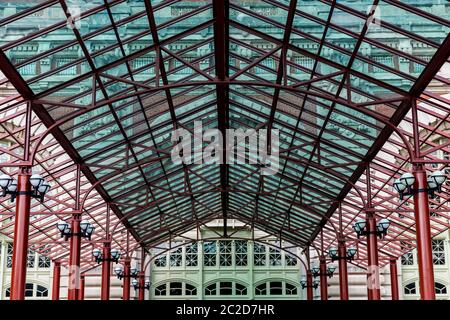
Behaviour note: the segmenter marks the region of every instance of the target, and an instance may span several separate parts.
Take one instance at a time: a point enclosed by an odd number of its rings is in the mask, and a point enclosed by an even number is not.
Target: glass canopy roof
[[[429,73],[433,66],[444,64],[442,57],[450,28],[448,3],[432,1],[396,0],[211,1],[140,1],[108,0],[84,1],[10,1],[0,4],[0,45],[3,59],[1,68],[25,100],[32,100],[34,111],[47,126],[55,126],[53,133],[61,145],[74,159],[83,164],[82,170],[104,199],[116,203],[112,208],[132,230],[138,241],[145,245],[151,245],[199,222],[219,217],[238,219],[297,244],[309,245],[375,156],[410,107],[410,99],[419,95],[434,75]],[[280,170],[275,176],[261,176],[258,165],[175,165],[170,158],[172,131],[178,127],[193,131],[194,122],[200,119],[204,128],[272,128],[280,131]]]

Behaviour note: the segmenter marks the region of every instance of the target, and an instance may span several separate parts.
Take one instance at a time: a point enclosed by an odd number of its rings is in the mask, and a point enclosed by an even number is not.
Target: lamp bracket
[[[35,189],[34,189],[30,191],[13,191],[3,190],[2,196],[11,195],[11,202],[14,202],[16,197],[20,195],[30,196],[30,197],[38,199],[41,203],[43,203],[45,194],[39,192]]]

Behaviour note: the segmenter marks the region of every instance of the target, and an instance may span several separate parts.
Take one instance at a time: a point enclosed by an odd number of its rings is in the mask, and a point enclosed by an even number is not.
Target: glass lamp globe
[[[97,258],[100,257],[101,254],[101,250],[97,248],[96,248],[92,251],[92,255]]]
[[[80,227],[82,231],[86,231],[90,224],[89,221],[85,220],[82,220],[80,223]]]
[[[384,231],[383,227],[379,224],[376,225],[376,230],[379,232],[383,232]]]
[[[133,286],[133,287],[137,287],[139,282],[138,281],[137,279],[133,279],[131,282]]]
[[[408,187],[412,187],[414,185],[415,179],[414,175],[412,173],[408,172],[405,172],[400,178],[401,181]]]
[[[92,234],[94,232],[95,228],[90,222],[89,225],[86,229],[86,233],[88,234]]]
[[[433,189],[435,189],[439,186],[438,185],[435,180],[432,177],[428,177],[427,182],[428,188]]]
[[[363,231],[365,229],[366,225],[366,220],[362,219],[357,220],[354,224],[354,230],[358,232]]]
[[[313,267],[311,270],[313,274],[318,274],[320,272],[320,268],[318,267]]]
[[[349,256],[353,257],[356,253],[357,251],[356,247],[349,247],[347,250],[347,254],[348,252]]]
[[[336,270],[336,266],[332,264],[330,264],[327,269],[330,273],[332,273]]]
[[[400,193],[404,191],[407,187],[401,179],[396,179],[393,184],[393,186],[397,191],[398,192]]]
[[[60,232],[64,232],[66,228],[70,227],[69,226],[69,225],[66,221],[62,220],[57,223],[57,227]]]
[[[115,274],[118,276],[120,276],[123,272],[123,268],[120,266],[116,266],[114,269]]]
[[[378,223],[379,226],[381,226],[383,230],[387,230],[389,228],[390,224],[390,220],[383,218],[385,219],[381,219]]]
[[[13,179],[8,175],[4,174],[0,175],[0,187],[6,190],[11,183]]]
[[[120,257],[120,253],[118,249],[113,248],[113,249],[110,250],[111,257],[115,258],[113,259],[118,259]]]
[[[37,174],[32,174],[30,178],[30,183],[34,188],[38,188],[44,181],[44,179],[41,175]]]
[[[430,176],[435,182],[438,186],[443,184],[446,180],[447,177],[446,176],[445,172],[443,171],[438,170],[438,171],[433,172]]]
[[[37,190],[39,190],[37,191],[43,194],[46,194],[50,189],[50,184],[48,182],[44,180],[40,186],[39,186]]]
[[[8,191],[13,192],[17,191],[17,180],[13,179],[7,188]]]
[[[338,250],[336,247],[332,247],[330,248],[329,249],[329,256],[332,258],[337,256]]]
[[[307,276],[302,276],[300,282],[302,285],[306,285],[307,282],[306,277]]]
[[[138,271],[137,268],[133,267],[131,268],[130,269],[130,273],[133,275],[137,275]]]

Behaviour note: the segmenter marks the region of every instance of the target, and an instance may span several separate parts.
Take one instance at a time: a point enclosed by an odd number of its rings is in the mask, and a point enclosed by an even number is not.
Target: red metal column
[[[414,208],[415,212],[416,234],[418,260],[420,291],[422,300],[434,300],[435,298],[434,276],[431,239],[429,207],[428,196],[427,192],[417,192],[414,196]],[[426,173],[422,166],[415,166],[413,172],[415,179],[414,190],[423,190],[427,188],[427,178]]]
[[[81,237],[77,235],[81,232],[80,225],[81,217],[79,214],[75,214],[71,221],[71,229],[74,234],[70,239],[70,245],[69,268],[69,273],[68,296],[68,300],[77,300],[79,296],[80,284],[80,268],[81,246]]]
[[[101,300],[109,300],[110,292],[110,283],[111,263],[110,248],[110,244],[109,242],[105,242],[103,248],[103,252],[102,259],[103,257],[102,266],[102,277],[101,296]]]
[[[124,260],[124,270],[123,289],[123,295],[122,299],[125,300],[130,300],[130,271],[131,259],[128,257],[127,256]]]
[[[367,291],[367,294],[368,300],[373,300],[372,294],[372,290],[370,288],[370,284],[369,286],[370,280],[370,271],[368,267],[366,274]]]
[[[78,300],[84,300],[85,288],[85,276],[84,274],[80,276],[80,288],[79,293]]]
[[[435,300],[434,276],[432,252],[429,208],[428,195],[425,191],[427,187],[427,181],[426,172],[421,164],[413,164],[413,174],[415,177],[414,189],[417,191],[414,195],[414,207],[417,249],[419,272],[419,281],[421,297],[422,300]],[[414,154],[416,158],[421,158],[421,149],[420,132],[416,99],[411,99],[411,109],[414,145]]]
[[[313,300],[313,286],[312,288],[313,282],[311,270],[308,270],[307,273],[307,300]]]
[[[61,265],[60,261],[54,261],[53,275],[52,288],[52,300],[59,300],[60,298],[60,275]]]
[[[145,273],[142,271],[139,275],[139,286],[138,299],[142,301],[144,300],[145,296]]]
[[[396,259],[391,259],[390,262],[390,270],[391,288],[391,292],[392,300],[399,300],[398,278],[397,267],[397,263]]]
[[[347,264],[347,260],[343,257],[346,257],[346,246],[345,241],[341,240],[339,240],[338,249],[338,254],[340,258],[339,261],[339,270],[340,292],[340,299],[343,300],[349,300],[348,289],[348,283]]]
[[[369,213],[366,218],[367,230],[369,231],[369,235],[367,236],[368,258],[368,264],[367,273],[368,277],[367,280],[368,292],[368,296],[369,300],[380,300],[381,296],[380,291],[379,268],[378,255],[377,241],[376,228],[376,220],[373,214]]]
[[[28,247],[29,219],[30,219],[31,191],[31,185],[29,181],[30,174],[28,168],[21,168],[18,176],[17,183],[16,211],[14,232],[13,253],[11,284],[11,291],[10,300],[24,300],[25,296],[26,274],[27,265]]]
[[[320,256],[320,288],[321,300],[328,300],[328,293],[327,274],[327,268],[325,256]]]

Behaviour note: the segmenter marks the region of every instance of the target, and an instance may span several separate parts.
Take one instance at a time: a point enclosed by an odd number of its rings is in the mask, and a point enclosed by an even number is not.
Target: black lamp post
[[[327,268],[326,274],[324,274],[330,278],[333,276],[335,269],[336,271],[336,266],[334,265],[329,265]],[[314,278],[318,277],[322,275],[319,267],[314,267],[311,269],[312,275]]]
[[[367,236],[371,234],[376,234],[380,239],[386,236],[388,229],[390,225],[390,221],[387,219],[382,219],[378,222],[376,226],[376,230],[372,231],[368,231],[367,224],[365,219],[360,219],[354,223],[353,228],[357,234],[358,239],[362,236]]]
[[[42,203],[44,199],[45,194],[50,190],[50,184],[41,176],[37,174],[33,174],[30,178],[30,183],[33,190],[24,192],[30,196],[37,199]],[[3,173],[0,177],[0,187],[2,190],[1,196],[11,195],[11,202],[15,202],[14,201],[18,194],[17,187],[17,180]]]
[[[436,191],[440,192],[441,190],[442,184],[446,181],[447,177],[443,171],[435,171],[428,176],[427,181],[427,188],[421,189],[414,189],[415,177],[412,173],[408,172],[404,173],[400,178],[394,181],[393,186],[399,193],[400,200],[403,200],[403,196],[413,195],[420,192],[427,192],[431,198],[434,198],[434,192]]]
[[[135,290],[141,289],[141,287],[139,285],[139,281],[137,279],[133,279],[132,281],[132,285]],[[145,290],[149,290],[150,288],[150,281],[148,280],[146,280],[144,284],[144,288]]]
[[[131,278],[136,279],[138,275],[138,271],[137,268],[130,268],[130,273],[129,275],[125,275],[124,272],[124,270],[122,266],[117,266],[114,268],[114,272],[118,278],[120,280],[124,278]]]
[[[345,256],[340,256],[338,253],[338,249],[334,247],[331,247],[328,251],[330,257],[333,262],[337,260],[345,259],[345,260],[349,261],[353,260],[355,255],[356,255],[357,250],[356,247],[351,247],[347,248],[347,251]]]
[[[311,286],[308,285],[307,282],[306,276],[302,276],[300,282],[302,289],[308,288],[311,287],[315,289],[317,289],[319,285],[319,279],[314,279]]]
[[[117,249],[110,249],[110,254],[111,258],[104,258],[101,250],[97,248],[92,251],[92,255],[93,255],[97,263],[100,263],[104,261],[109,261],[117,263],[120,258],[121,254],[119,250]]]
[[[90,240],[95,228],[90,222],[86,220],[82,220],[80,223],[80,229],[81,231],[77,233],[72,232],[69,223],[63,220],[61,220],[61,221],[57,223],[57,227],[60,232],[61,238],[65,237],[66,242],[70,237],[77,236],[87,238]]]

